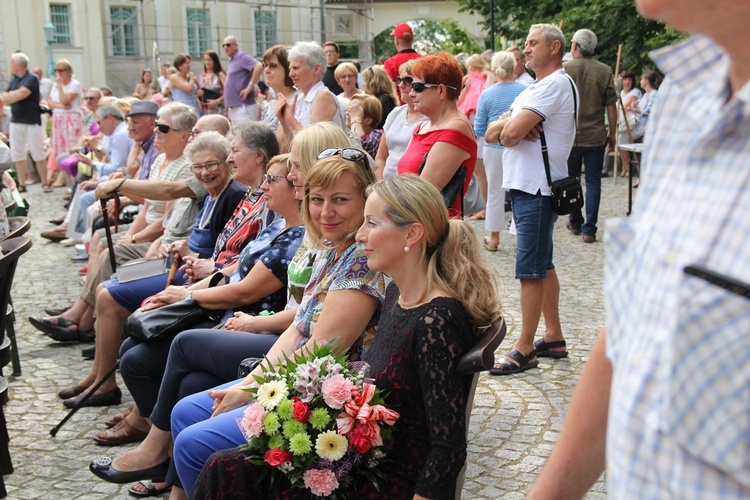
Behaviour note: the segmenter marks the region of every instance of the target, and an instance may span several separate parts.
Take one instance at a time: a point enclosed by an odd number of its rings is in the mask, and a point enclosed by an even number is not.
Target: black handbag
[[[171,338],[183,331],[196,328],[212,328],[219,323],[224,312],[223,310],[208,310],[203,308],[193,299],[176,302],[153,310],[144,311],[139,308],[124,322],[124,330],[129,336],[142,341],[156,341]]]
[[[447,208],[452,208],[458,196],[461,196],[461,216],[463,216],[463,198],[464,194],[463,189],[467,174],[467,169],[462,164],[457,170],[449,181],[441,191],[444,202]],[[428,154],[426,152],[417,172],[421,175],[427,160]]]
[[[582,208],[584,203],[583,192],[579,177],[569,176],[552,182],[547,147],[544,131],[540,131],[540,136],[541,148],[547,180],[551,190],[553,204],[552,208],[555,213],[559,215],[567,215]],[[577,122],[577,102],[576,93],[573,81],[569,78],[570,83],[573,91],[574,105],[574,127]]]
[[[153,310],[145,311],[139,308],[127,318],[123,326],[124,332],[131,337],[143,341],[156,341],[171,338],[183,331],[196,328],[212,328],[219,324],[224,314],[224,310],[209,310],[202,307],[193,299],[189,299],[173,303]],[[209,280],[209,289],[223,281],[226,283],[228,277],[217,271]]]

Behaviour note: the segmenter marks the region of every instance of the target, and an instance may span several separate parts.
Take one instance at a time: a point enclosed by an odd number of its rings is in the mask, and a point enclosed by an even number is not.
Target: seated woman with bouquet
[[[343,487],[345,497],[362,499],[401,498],[453,499],[457,479],[466,458],[465,415],[472,375],[456,374],[458,360],[475,344],[475,330],[489,327],[500,315],[495,280],[483,264],[475,232],[463,221],[450,220],[440,194],[429,182],[414,176],[399,176],[379,181],[368,190],[364,222],[357,235],[371,268],[388,273],[394,280],[389,287],[376,338],[364,356],[378,389],[387,393],[386,405],[400,414],[393,428],[391,449],[384,448],[387,459],[378,466],[385,479],[377,489],[367,481],[352,491]],[[192,498],[310,498],[310,492],[283,482],[274,486],[259,476],[261,467],[246,461],[246,452],[234,449],[216,453],[209,458],[191,493]],[[345,483],[347,473],[342,473],[326,485]],[[345,469],[334,460],[331,469],[335,472]],[[325,485],[309,482],[319,493]],[[357,442],[350,439],[350,448]]]
[[[356,154],[357,160],[343,160],[338,155],[327,162],[333,164],[321,171],[322,160],[312,171],[314,183],[342,184],[346,191],[338,191],[335,201],[329,196],[323,201],[314,200],[312,210],[307,211],[307,232],[316,247],[322,247],[295,318],[289,317],[286,330],[276,345],[283,344],[283,351],[271,349],[276,357],[291,353],[310,337],[316,339],[338,338],[342,330],[348,333],[348,344],[357,344],[359,349],[373,337],[379,309],[384,295],[386,278],[380,273],[370,272],[363,257],[355,251],[354,234],[362,221],[363,191],[374,179],[372,172],[365,167],[363,152],[355,150]],[[92,471],[103,479],[114,482],[123,482],[147,479],[161,480],[166,476],[170,483],[179,484],[176,473],[166,475],[173,425],[169,417],[177,400],[200,389],[200,383],[213,380],[205,389],[224,381],[235,380],[239,360],[257,353],[258,344],[275,340],[275,336],[249,335],[238,332],[213,331],[214,337],[200,337],[191,330],[178,335],[173,344],[156,405],[152,414],[153,427],[145,441],[137,448],[103,467],[97,461],[92,464]],[[295,137],[292,148],[292,171],[289,176],[301,200],[303,196],[302,185],[314,158],[322,148],[334,146],[329,151],[340,151],[336,146],[348,145],[348,137],[335,124],[321,123],[304,130]],[[271,316],[235,319],[233,328],[240,330],[240,319],[245,330],[265,333],[277,316],[285,315],[287,311]],[[194,412],[189,404],[183,408],[188,412],[180,419],[199,421],[210,417],[214,400],[203,392],[197,396],[202,405],[200,412]],[[247,403],[249,394],[240,390],[213,392],[217,397],[220,393],[228,409],[238,408]],[[201,451],[206,456],[223,445],[211,446]],[[203,462],[193,469],[192,481],[200,471]],[[129,375],[125,369],[124,376],[129,387]],[[228,413],[226,422],[234,422]],[[222,422],[223,417],[210,422]]]

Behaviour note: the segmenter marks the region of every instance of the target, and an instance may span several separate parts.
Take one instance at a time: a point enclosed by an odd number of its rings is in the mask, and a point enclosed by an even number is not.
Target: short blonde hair
[[[357,68],[353,63],[349,62],[344,62],[339,64],[336,68],[334,72],[334,76],[336,80],[340,79],[345,70],[351,71],[355,75],[355,79],[358,76],[359,72]]]
[[[382,104],[378,98],[369,94],[357,93],[352,96],[352,100],[356,100],[360,102],[363,110],[363,117],[372,119],[372,128],[376,128],[378,124],[380,124],[382,117]]]
[[[473,54],[466,59],[465,64],[466,68],[470,71],[481,71],[486,69],[486,64],[484,60],[481,55],[477,54]]]

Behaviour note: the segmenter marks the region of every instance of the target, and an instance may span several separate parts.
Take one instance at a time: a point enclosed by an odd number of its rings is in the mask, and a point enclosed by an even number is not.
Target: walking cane
[[[110,378],[115,375],[116,370],[118,369],[119,363],[116,363],[107,375],[94,385],[68,413],[60,422],[59,424],[50,430],[50,435],[54,437],[63,425],[82,407],[83,407],[90,397]],[[109,254],[113,271],[116,272],[116,264],[111,231],[109,224],[106,204],[108,199],[100,199],[103,215],[105,219],[105,231],[109,250]],[[115,213],[114,220],[115,232],[118,232],[119,222],[119,208],[120,210],[119,197],[114,192],[115,208]]]

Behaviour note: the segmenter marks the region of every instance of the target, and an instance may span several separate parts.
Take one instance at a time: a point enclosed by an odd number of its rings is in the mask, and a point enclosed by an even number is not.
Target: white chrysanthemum
[[[272,410],[283,400],[288,396],[288,389],[285,383],[281,381],[275,380],[262,384],[258,389],[256,399],[267,410]]]
[[[341,459],[346,453],[348,446],[348,440],[343,436],[333,430],[329,430],[320,434],[316,441],[316,453],[322,458],[334,461]]]

